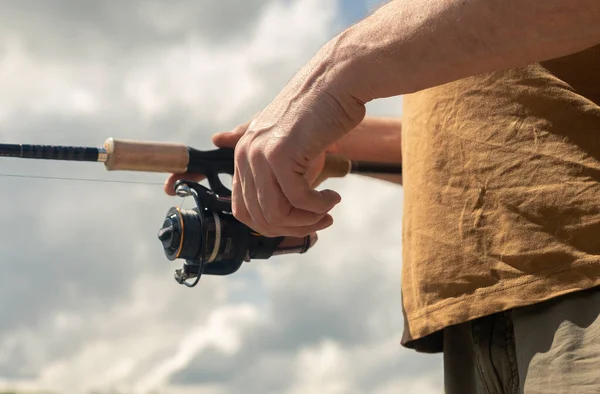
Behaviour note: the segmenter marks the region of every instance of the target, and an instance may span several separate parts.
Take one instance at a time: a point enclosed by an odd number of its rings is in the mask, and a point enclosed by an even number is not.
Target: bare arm
[[[236,146],[232,202],[233,214],[237,219],[265,235],[305,235],[329,227],[334,221],[329,211],[341,201],[341,196],[333,190],[313,190],[305,176],[309,168],[327,148],[357,127],[365,116],[365,103],[374,99],[406,94],[473,75],[515,67],[563,56],[600,44],[600,0],[393,0],[364,20],[345,31],[325,45],[290,81],[277,96],[252,122]]]
[[[363,103],[378,98],[405,94],[477,74],[511,68],[567,55],[600,44],[600,0],[394,0],[383,6],[373,14],[336,37],[318,55],[328,64],[344,64],[343,70],[335,72],[335,79],[346,84],[344,91]]]
[[[332,150],[351,160],[358,161],[368,161],[398,164],[402,164],[401,137],[402,126],[400,120],[395,118],[371,117],[365,117],[358,126],[335,143]],[[369,177],[387,181],[398,184],[402,184],[402,175],[370,175]]]

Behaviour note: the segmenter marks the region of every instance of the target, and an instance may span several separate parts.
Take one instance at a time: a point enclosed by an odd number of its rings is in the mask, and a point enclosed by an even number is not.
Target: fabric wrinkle
[[[509,70],[471,77],[409,95],[404,98],[403,133],[403,159],[405,163],[402,286],[404,291],[403,306],[407,317],[402,343],[408,347],[419,348],[418,339],[425,339],[447,326],[512,308],[539,302],[564,294],[600,285],[600,205],[597,200],[600,190],[600,107],[581,91],[572,87],[572,79],[583,80],[581,76],[570,76],[562,67],[560,79],[541,63]],[[600,46],[590,50],[586,55],[576,55],[571,61],[594,63],[600,68]],[[600,84],[600,73],[596,75],[592,77]],[[591,71],[591,65],[580,66]]]

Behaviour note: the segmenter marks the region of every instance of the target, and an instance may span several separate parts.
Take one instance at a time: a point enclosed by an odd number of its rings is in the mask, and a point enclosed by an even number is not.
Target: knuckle
[[[282,144],[276,143],[272,144],[271,144],[266,148],[265,149],[265,155],[266,159],[270,162],[275,162],[279,161],[288,156],[289,156],[289,153],[286,153],[285,148]]]
[[[262,153],[260,148],[250,148],[248,154],[248,161],[254,166],[258,165],[264,161],[263,157],[264,157],[263,153]]]
[[[236,146],[234,150],[234,157],[236,161],[243,158],[247,156],[247,148],[243,140],[240,140]]]
[[[271,162],[278,159],[279,155],[276,147],[270,147],[265,149],[265,158],[270,162]]]
[[[261,147],[254,143],[248,143],[242,147],[242,149],[240,152],[240,157],[243,157],[247,162],[252,164],[256,164],[262,153],[261,151]]]

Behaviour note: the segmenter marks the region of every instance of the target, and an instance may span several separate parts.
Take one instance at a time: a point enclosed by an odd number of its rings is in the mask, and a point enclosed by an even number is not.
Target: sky
[[[50,162],[4,158],[0,160],[0,174],[46,176],[157,183],[152,185],[35,179],[0,176],[0,243],[0,389],[80,394],[123,392],[141,394],[287,394],[438,393],[442,391],[441,360],[438,355],[422,355],[401,347],[402,317],[400,299],[402,187],[356,176],[330,180],[322,185],[340,192],[344,201],[333,210],[335,225],[319,233],[319,241],[307,254],[283,256],[245,264],[236,274],[224,277],[204,277],[197,288],[187,289],[173,281],[173,270],[182,263],[167,261],[156,234],[169,207],[181,205],[181,198],[164,196],[161,185],[165,175],[106,171],[101,164]],[[22,0],[0,2],[0,142],[100,146],[108,137],[181,142],[199,149],[213,149],[210,137],[214,132],[233,129],[268,104],[294,73],[328,40],[380,4],[376,1],[337,0],[132,0],[125,2],[93,0]],[[369,116],[401,116],[401,97],[368,103]]]

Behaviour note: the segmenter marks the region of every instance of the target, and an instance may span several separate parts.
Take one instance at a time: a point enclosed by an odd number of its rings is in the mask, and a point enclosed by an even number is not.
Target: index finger
[[[328,212],[341,201],[341,196],[335,191],[328,189],[320,191],[311,189],[308,181],[301,173],[290,170],[288,171],[275,171],[275,175],[280,185],[281,189],[291,205],[295,208],[310,212],[323,214]]]
[[[181,179],[190,180],[190,181],[199,182],[205,179],[205,176],[202,174],[184,173],[182,174],[171,174],[166,180],[163,187],[165,193],[170,196],[175,196],[175,192],[174,187],[175,182]]]

